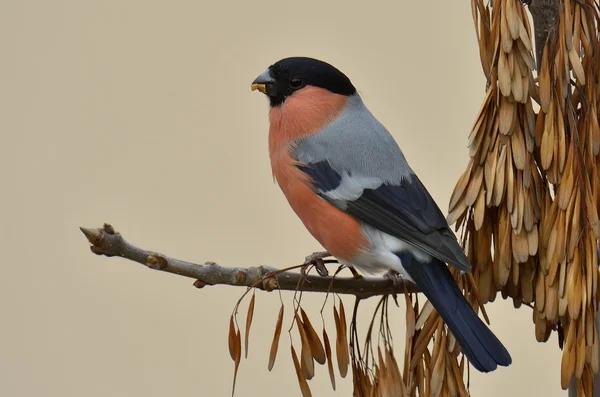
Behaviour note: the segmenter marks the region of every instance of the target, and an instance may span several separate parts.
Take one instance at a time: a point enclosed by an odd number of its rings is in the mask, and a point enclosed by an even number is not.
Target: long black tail
[[[447,266],[442,262],[436,259],[429,263],[421,263],[414,259],[410,253],[402,252],[397,254],[400,258],[405,269],[428,299],[446,323],[467,357],[474,367],[481,372],[490,372],[496,369],[497,365],[506,366],[510,365],[512,361],[511,356],[503,345],[474,311],[460,291]]]

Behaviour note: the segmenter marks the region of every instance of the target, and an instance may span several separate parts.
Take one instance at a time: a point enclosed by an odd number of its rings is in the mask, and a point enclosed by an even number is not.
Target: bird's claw
[[[348,266],[348,268],[351,272],[353,276],[354,279],[362,279],[363,277],[362,275],[358,273],[354,267],[350,266]]]
[[[384,276],[382,277],[389,279],[392,283],[394,288],[394,292],[392,296],[397,306],[399,306],[399,304],[397,300],[397,296],[396,292],[402,285],[404,281],[402,275],[398,272],[394,270],[390,269],[384,274]]]
[[[395,289],[402,285],[403,281],[403,279],[402,275],[398,272],[394,270],[390,269],[385,273],[383,277],[389,279],[393,284]]]
[[[309,265],[313,265],[320,276],[325,277],[329,275],[328,271],[324,263],[324,258],[330,256],[329,252],[323,251],[321,252],[315,252],[307,256],[306,256],[303,269]]]

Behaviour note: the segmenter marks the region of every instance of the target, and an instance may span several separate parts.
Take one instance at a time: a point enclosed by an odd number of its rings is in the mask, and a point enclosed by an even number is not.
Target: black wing
[[[360,188],[361,178],[344,171],[344,177],[325,160],[314,163],[299,166],[299,168],[313,179],[315,188],[321,197],[331,202],[342,210],[375,228],[413,245],[423,251],[468,273],[471,267],[454,234],[449,227],[443,214],[417,176],[412,174],[397,184],[389,184],[383,183],[374,188],[365,187],[358,198],[352,197],[347,200],[340,200],[340,193],[345,190],[343,184],[352,183],[354,190]]]

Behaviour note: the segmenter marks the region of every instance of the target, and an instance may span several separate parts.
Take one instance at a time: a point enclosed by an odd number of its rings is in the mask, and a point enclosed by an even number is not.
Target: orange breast
[[[338,209],[317,195],[310,186],[308,177],[294,165],[292,158],[288,155],[278,156],[272,164],[275,178],[292,208],[308,230],[319,243],[332,255],[340,259],[350,262],[367,243],[358,221],[351,216]]]
[[[312,134],[320,130],[342,112],[347,102],[347,97],[316,87],[306,87],[290,96],[280,107],[271,108],[270,113],[269,149],[273,174],[289,203],[308,230],[331,255],[343,260],[350,261],[368,243],[357,220],[330,204],[315,193],[310,185],[309,177],[296,167],[297,163],[289,154],[295,141]]]

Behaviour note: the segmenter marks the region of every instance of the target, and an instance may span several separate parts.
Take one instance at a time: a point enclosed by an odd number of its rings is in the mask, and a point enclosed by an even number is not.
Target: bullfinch
[[[291,57],[276,62],[254,80],[251,87],[265,94],[270,102],[268,145],[273,176],[294,211],[314,238],[340,263],[367,273],[396,271],[402,278],[412,281],[429,300],[445,322],[473,366],[481,372],[490,372],[500,366],[509,366],[512,361],[509,352],[478,316],[460,291],[446,263],[466,272],[471,270],[470,264],[443,214],[413,170],[393,137],[367,108],[348,77],[329,63],[306,57]]]

